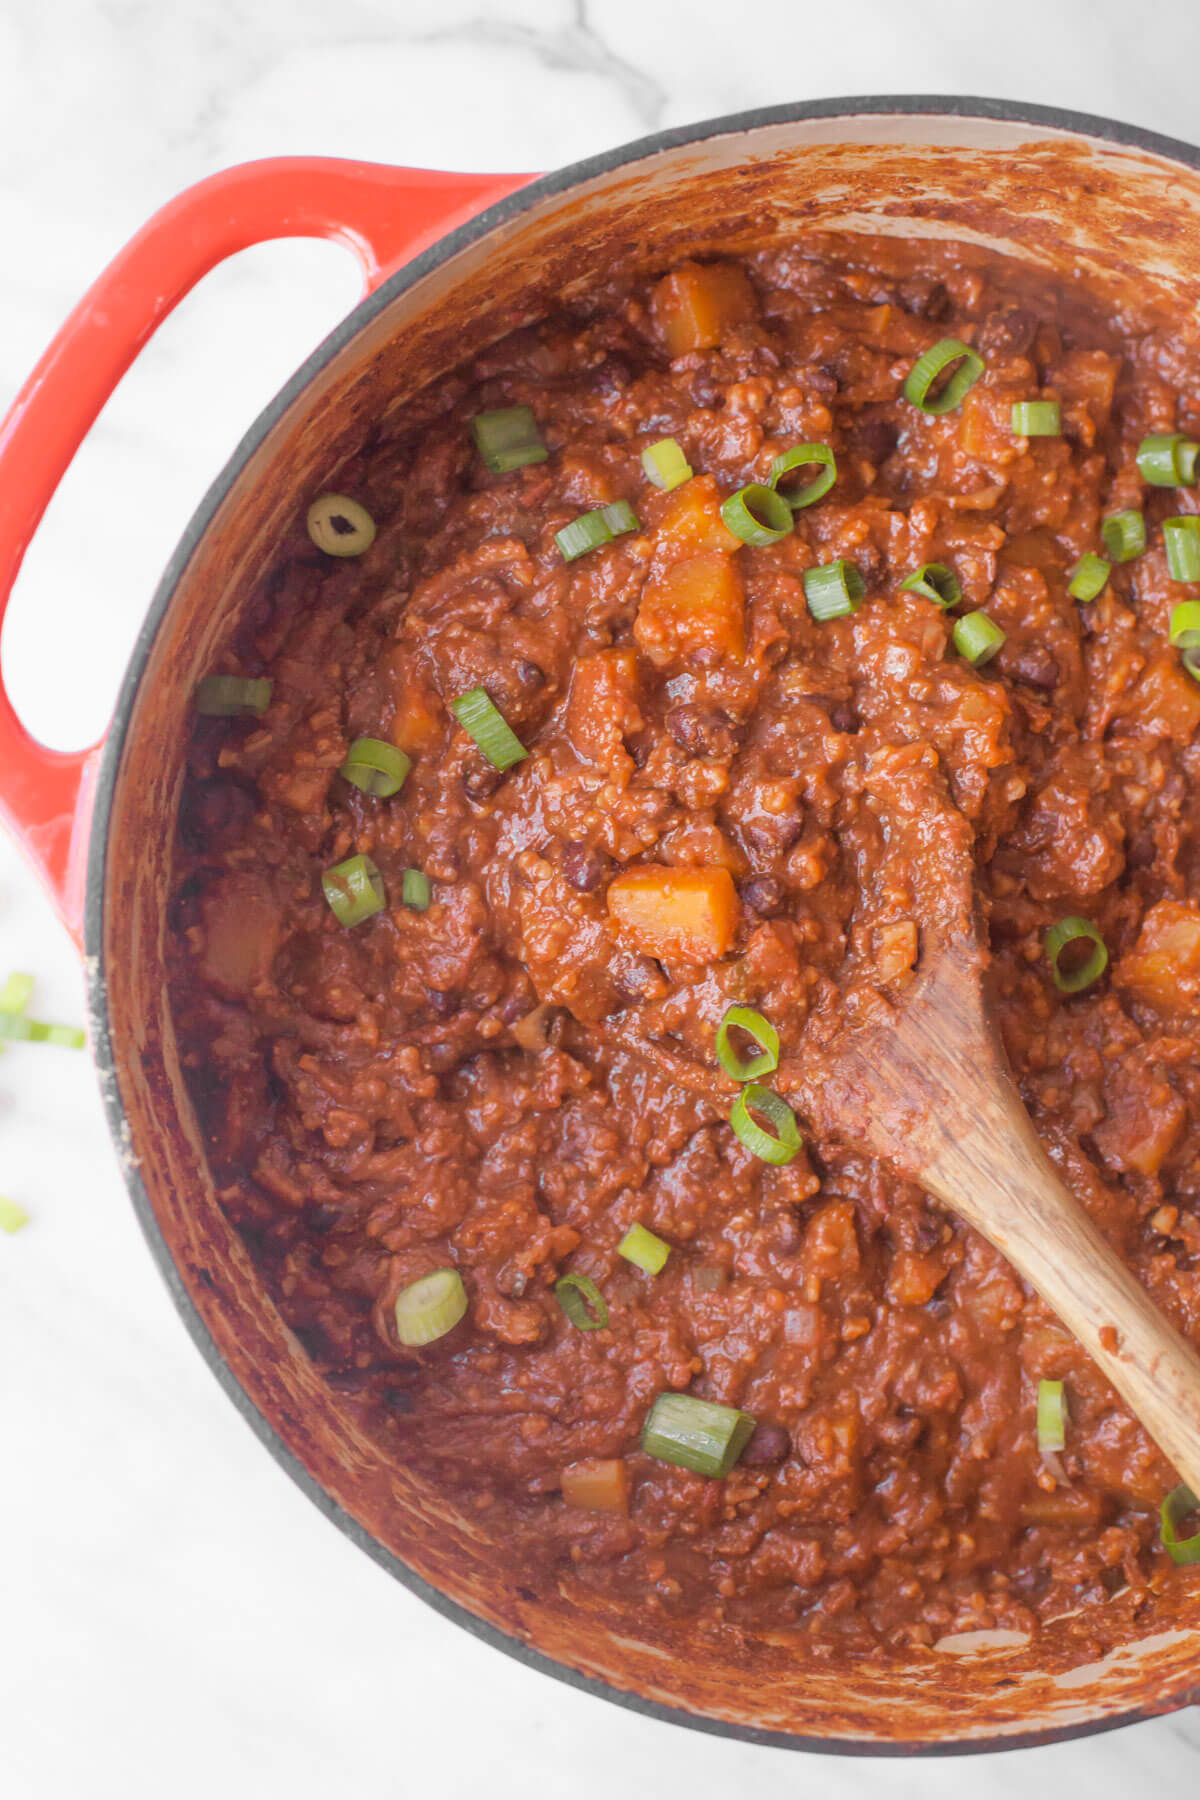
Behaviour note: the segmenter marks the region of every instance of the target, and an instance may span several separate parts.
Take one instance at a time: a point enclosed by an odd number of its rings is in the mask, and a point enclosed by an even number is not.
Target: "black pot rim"
[[[131,716],[155,639],[188,564],[223,501],[266,436],[322,369],[401,294],[450,257],[541,201],[614,169],[676,147],[767,127],[824,118],[925,115],[1037,126],[1153,153],[1200,170],[1200,147],[1104,117],[1053,107],[988,98],[947,95],[885,95],[831,98],[745,111],[655,133],[554,171],[518,189],[434,243],[361,301],[305,361],[248,430],[199,504],[156,589],[126,670],[98,775],[88,861],[84,937],[93,1050],[108,1124],[117,1147],[133,1208],[163,1279],[194,1343],[241,1416],[302,1491],[351,1541],[441,1615],[530,1668],[642,1715],[716,1736],[770,1747],[846,1756],[952,1756],[1032,1748],[1106,1732],[1200,1701],[1200,1685],[1166,1697],[1163,1702],[1068,1726],[969,1740],[900,1743],[812,1737],[723,1721],[643,1698],[559,1662],[471,1613],[420,1577],[369,1533],[313,1478],[238,1382],[211,1336],[170,1254],[136,1164],[130,1160],[120,1068],[113,1045],[104,968],[105,869],[118,773]]]

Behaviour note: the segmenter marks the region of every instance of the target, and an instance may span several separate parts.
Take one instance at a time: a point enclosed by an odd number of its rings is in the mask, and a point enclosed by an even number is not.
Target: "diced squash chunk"
[[[436,741],[444,727],[446,715],[444,707],[416,666],[414,656],[407,646],[397,645],[389,653],[387,666],[395,705],[394,718],[390,737],[396,745],[411,756],[427,748]]]
[[[630,1484],[628,1469],[624,1460],[619,1458],[576,1462],[563,1470],[561,1480],[563,1499],[567,1505],[576,1509],[624,1515],[628,1513]]]
[[[852,1201],[840,1198],[828,1201],[811,1218],[805,1231],[802,1255],[806,1270],[828,1280],[857,1272],[861,1263],[856,1230],[855,1208]]]
[[[1101,350],[1073,350],[1065,356],[1054,372],[1055,385],[1065,404],[1079,403],[1085,406],[1095,426],[1101,428],[1106,424],[1111,411],[1116,380],[1121,360]]]
[[[673,564],[645,584],[634,629],[635,642],[659,668],[692,655],[709,661],[742,660],[745,653],[745,601],[740,574],[729,555],[710,551]]]
[[[1118,710],[1124,715],[1133,718],[1148,735],[1167,738],[1179,743],[1188,743],[1200,725],[1200,684],[1193,680],[1183,668],[1175,651],[1165,651],[1150,662],[1133,689],[1122,701]]]
[[[890,1304],[905,1307],[923,1307],[933,1296],[948,1272],[947,1262],[940,1253],[924,1254],[908,1250],[899,1250],[896,1254],[887,1277],[886,1292]]]
[[[672,493],[655,529],[655,548],[668,558],[681,559],[706,551],[723,551],[730,555],[741,547],[740,542],[725,524],[721,516],[721,496],[713,476],[705,474],[693,478]]]
[[[724,868],[693,869],[644,864],[621,874],[610,884],[607,896],[608,911],[622,938],[640,952],[668,961],[701,965],[725,955],[732,945],[739,917],[739,902],[731,874]]]
[[[1102,1157],[1124,1170],[1132,1170],[1147,1176],[1156,1176],[1186,1127],[1188,1109],[1165,1080],[1147,1077],[1148,1085],[1119,1093],[1110,1104],[1109,1116],[1095,1127],[1093,1135]]]
[[[1200,908],[1193,903],[1164,898],[1146,913],[1136,944],[1114,965],[1113,983],[1166,1012],[1193,1012],[1200,1001]]]
[[[228,993],[242,996],[267,977],[279,943],[280,927],[278,908],[266,897],[254,891],[248,882],[234,877],[209,894],[201,902],[203,932],[202,971],[207,982]]]
[[[643,720],[637,701],[637,654],[631,647],[606,649],[580,658],[573,671],[567,709],[567,731],[573,746],[580,755],[597,765],[609,767],[626,759],[624,736],[641,728]]]
[[[663,333],[671,358],[719,344],[729,326],[755,318],[757,301],[747,275],[738,265],[727,263],[698,264],[688,260],[657,284],[651,302],[653,315]]]

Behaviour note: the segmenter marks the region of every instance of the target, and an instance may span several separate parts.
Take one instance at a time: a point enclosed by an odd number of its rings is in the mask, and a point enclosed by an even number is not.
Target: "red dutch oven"
[[[273,237],[316,235],[349,245],[363,268],[367,295],[256,422],[202,502],[160,585],[131,660],[107,742],[77,756],[52,753],[29,737],[0,688],[0,812],[22,841],[87,958],[92,1033],[104,1097],[133,1203],[187,1327],[241,1413],[319,1507],[374,1558],[440,1611],[531,1666],[653,1715],[751,1741],[851,1753],[982,1750],[1038,1743],[1113,1726],[1200,1699],[1200,1589],[1149,1599],[1134,1628],[1061,1618],[1032,1641],[1013,1633],[977,1633],[846,1665],[817,1656],[802,1635],[751,1637],[727,1628],[677,1626],[517,1586],[500,1544],[361,1433],[283,1323],[216,1199],[179,1063],[164,979],[167,899],[190,699],[303,498],[323,488],[376,424],[431,378],[621,263],[654,269],[688,253],[740,250],[780,235],[830,229],[964,237],[1056,269],[1116,304],[1134,292],[1190,306],[1200,283],[1200,151],[1107,121],[995,101],[906,98],[827,101],[734,117],[658,135],[543,178],[448,174],[326,160],[284,159],[241,166],[197,185],[159,213],[102,276],[65,325],[19,396],[0,433],[0,614],[40,516],[80,441],[142,344],[198,279],[227,255]]]

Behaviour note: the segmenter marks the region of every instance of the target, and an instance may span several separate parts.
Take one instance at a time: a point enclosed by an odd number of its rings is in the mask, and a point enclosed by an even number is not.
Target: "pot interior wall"
[[[284,524],[376,423],[436,373],[606,272],[615,258],[658,267],[681,255],[831,228],[956,236],[995,244],[1122,298],[1147,295],[1176,311],[1200,289],[1200,178],[1174,162],[1039,127],[940,116],[804,120],[720,135],[651,155],[543,197],[389,297],[252,444],[175,580],[121,737],[106,856],[99,995],[106,1003],[132,1183],[144,1186],[147,1221],[164,1245],[171,1278],[235,1380],[299,1464],[373,1543],[461,1607],[535,1650],[624,1691],[722,1723],[879,1746],[972,1742],[1075,1727],[1139,1708],[1178,1704],[1200,1663],[1200,1592],[1178,1612],[1148,1607],[1135,1640],[1115,1644],[1112,1656],[1085,1664],[1067,1619],[1038,1641],[955,1641],[899,1659],[873,1658],[847,1670],[814,1657],[805,1637],[752,1642],[731,1631],[682,1632],[594,1609],[585,1614],[554,1591],[532,1603],[513,1587],[502,1552],[445,1498],[384,1459],[321,1380],[273,1307],[216,1200],[178,1060],[163,978],[166,903],[189,695],[267,563]]]

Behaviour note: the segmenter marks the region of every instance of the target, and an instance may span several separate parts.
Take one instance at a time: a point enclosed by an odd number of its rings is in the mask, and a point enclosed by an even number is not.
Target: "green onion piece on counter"
[[[1140,443],[1136,456],[1138,468],[1144,480],[1154,486],[1168,487],[1194,484],[1196,477],[1196,466],[1200,445],[1182,433],[1147,435]]]
[[[948,610],[962,601],[962,591],[957,576],[951,568],[941,563],[927,563],[916,569],[901,582],[901,590],[914,592],[932,601],[941,609]]]
[[[31,1000],[34,989],[34,979],[31,975],[23,973],[13,973],[6,980],[0,992],[0,1014],[16,1014],[23,1013]]]
[[[579,516],[555,534],[555,540],[565,561],[571,561],[614,540],[617,536],[640,528],[637,516],[628,502],[618,501]]]
[[[822,444],[802,444],[791,448],[773,460],[767,481],[784,499],[793,513],[812,505],[831,490],[837,479],[836,459],[832,447]],[[817,467],[820,472],[813,478],[798,485],[787,479],[794,471]]]
[[[806,601],[811,616],[821,622],[849,615],[856,611],[864,596],[865,586],[861,573],[854,565],[840,560],[805,571],[802,579]]]
[[[1054,983],[1062,993],[1073,994],[1090,986],[1105,972],[1109,959],[1107,948],[1097,926],[1084,918],[1072,916],[1060,920],[1046,931],[1044,945]],[[1065,971],[1061,967],[1061,955],[1069,945],[1089,942],[1093,947],[1086,960]]]
[[[618,1254],[650,1275],[657,1275],[665,1265],[670,1255],[670,1246],[643,1225],[637,1223],[627,1232],[618,1247]]]
[[[1065,1430],[1068,1414],[1064,1385],[1061,1381],[1039,1380],[1037,1392],[1037,1441],[1039,1450],[1059,1452],[1065,1447]]]
[[[1007,634],[981,609],[964,615],[955,621],[952,636],[955,649],[974,666],[979,667],[988,662],[1004,645]]]
[[[1056,400],[1039,400],[1013,403],[1011,410],[1011,428],[1014,434],[1026,437],[1055,437],[1061,435],[1060,403]]]
[[[740,1142],[759,1159],[780,1167],[792,1161],[801,1148],[802,1139],[793,1111],[782,1098],[766,1087],[753,1083],[747,1085],[734,1101],[730,1114],[730,1123]],[[750,1114],[752,1110],[759,1113],[768,1121],[775,1135],[763,1129]]]
[[[609,1314],[607,1305],[599,1288],[590,1277],[580,1274],[567,1274],[555,1283],[555,1295],[562,1310],[572,1325],[583,1331],[603,1329],[609,1325]]]
[[[737,1409],[681,1393],[665,1392],[656,1398],[641,1433],[641,1450],[656,1459],[715,1479],[727,1477],[755,1429],[755,1419]]]
[[[230,717],[247,714],[261,717],[269,707],[274,683],[269,678],[245,678],[227,675],[215,675],[203,678],[195,690],[194,705],[198,714],[210,717]]]
[[[641,456],[642,465],[646,475],[653,485],[664,491],[671,491],[692,477],[693,471],[677,441],[673,438],[666,438],[642,450]]]
[[[416,869],[407,869],[403,873],[401,898],[403,906],[421,913],[429,909],[432,901],[432,888],[428,877],[423,871]]]
[[[383,878],[373,860],[364,854],[357,854],[324,872],[321,878],[325,899],[342,926],[353,927],[386,908],[387,898]]]
[[[338,771],[342,777],[372,797],[388,798],[399,791],[411,769],[411,759],[402,751],[386,741],[371,737],[360,737],[351,744],[346,760]]]
[[[29,1214],[15,1202],[6,1198],[0,1198],[0,1231],[13,1235],[29,1223]]]
[[[376,537],[376,525],[371,515],[357,500],[342,494],[323,494],[311,503],[306,516],[307,529],[311,540],[323,553],[341,558],[359,557],[368,550]]]
[[[1107,583],[1111,569],[1110,562],[1088,551],[1081,557],[1072,569],[1067,591],[1070,597],[1081,602],[1092,602],[1100,595]]]
[[[721,507],[721,516],[728,529],[742,542],[755,547],[764,547],[776,543],[789,534],[794,528],[793,512],[789,502],[772,487],[759,483],[750,483],[726,498]]]
[[[733,1004],[726,1011],[717,1029],[715,1044],[717,1059],[724,1073],[739,1082],[746,1083],[773,1072],[778,1068],[780,1043],[776,1030],[759,1010]],[[758,1044],[759,1054],[744,1061],[739,1058],[729,1041],[730,1031],[736,1027],[748,1035]]]
[[[1172,645],[1183,650],[1200,648],[1200,601],[1187,601],[1179,604],[1172,611],[1169,626],[1169,637]]]
[[[0,1040],[43,1043],[79,1050],[86,1045],[86,1033],[78,1028],[32,1020],[22,1014],[0,1012]]]
[[[1167,1495],[1162,1503],[1160,1536],[1163,1546],[1174,1563],[1180,1566],[1200,1562],[1200,1529],[1190,1537],[1181,1539],[1178,1534],[1179,1528],[1188,1517],[1200,1507],[1200,1500],[1186,1484],[1180,1484]]]
[[[926,415],[940,416],[957,409],[967,393],[985,371],[985,362],[979,354],[958,339],[946,338],[923,353],[914,365],[903,385],[904,397]],[[935,382],[954,364],[958,365],[939,388],[933,392]]]
[[[494,473],[504,473],[547,460],[549,452],[541,439],[532,410],[526,405],[478,413],[470,423],[476,445],[488,469]]]
[[[1189,583],[1200,581],[1200,515],[1187,515],[1166,520],[1163,524],[1163,536],[1169,573],[1173,580]]]
[[[450,709],[462,727],[466,730],[482,753],[495,768],[505,770],[524,759],[528,753],[482,687],[476,687],[450,703]]]
[[[456,1268],[442,1268],[418,1279],[402,1290],[395,1303],[396,1330],[400,1343],[411,1348],[423,1347],[443,1337],[459,1323],[468,1310],[468,1299],[462,1279]]]
[[[1143,514],[1135,509],[1127,509],[1107,516],[1102,522],[1101,536],[1112,563],[1126,563],[1145,552],[1146,546],[1145,524]]]

